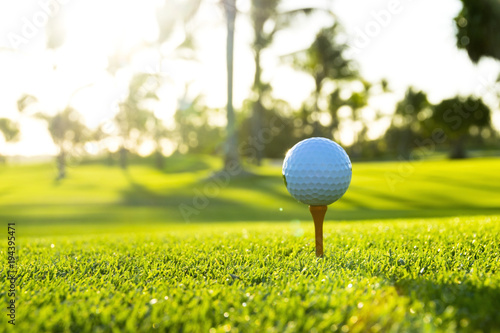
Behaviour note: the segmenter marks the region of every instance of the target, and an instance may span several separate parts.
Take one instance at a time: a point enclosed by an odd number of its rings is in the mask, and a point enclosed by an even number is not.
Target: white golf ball
[[[292,196],[299,201],[305,204],[316,206],[328,205],[336,201],[342,197],[349,187],[352,175],[352,165],[348,156],[344,149],[333,141],[325,138],[314,137],[302,141],[293,146],[287,153],[283,165],[282,172],[287,189]]]

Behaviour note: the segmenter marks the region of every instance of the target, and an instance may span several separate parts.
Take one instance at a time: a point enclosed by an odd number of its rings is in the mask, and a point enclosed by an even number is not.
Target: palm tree
[[[340,31],[339,23],[335,23],[331,26],[323,29],[317,34],[316,38],[308,49],[303,51],[298,52],[293,55],[293,63],[295,67],[312,75],[315,85],[315,89],[313,93],[313,99],[312,114],[317,114],[321,111],[319,107],[319,101],[324,84],[328,79],[338,83],[342,80],[350,80],[356,78],[358,74],[354,67],[353,61],[345,57],[344,53],[347,49],[347,45],[337,41],[337,36]],[[318,120],[314,120],[313,129],[313,135],[319,135],[320,128]]]
[[[58,175],[57,180],[65,179],[66,173],[66,159],[67,155],[73,153],[76,149],[81,147],[90,137],[88,130],[84,124],[79,114],[75,109],[71,107],[71,103],[74,97],[82,90],[92,85],[91,83],[78,88],[70,95],[62,112],[59,112],[54,115],[49,115],[39,112],[37,104],[39,99],[31,95],[25,94],[18,99],[17,104],[19,112],[26,114],[29,110],[29,115],[46,121],[52,138],[59,150],[57,158]],[[30,111],[29,109],[35,107]]]
[[[277,32],[289,26],[295,16],[302,14],[310,14],[316,12],[325,12],[331,14],[330,10],[314,7],[304,7],[283,11],[279,7],[283,0],[252,0],[251,4],[250,19],[251,17],[254,39],[252,47],[254,51],[255,71],[253,87],[256,97],[252,107],[251,136],[256,138],[262,127],[262,122],[264,118],[265,107],[263,106],[262,99],[263,95],[269,92],[272,87],[267,83],[263,83],[261,77],[262,73],[261,56],[262,51],[273,43],[274,37]],[[256,164],[260,165],[262,157],[262,150],[254,146],[256,153]]]
[[[126,99],[119,105],[119,111],[115,116],[115,121],[119,131],[119,135],[121,139],[120,158],[120,164],[123,170],[128,167],[127,153],[130,151],[135,151],[141,142],[148,133],[148,121],[154,120],[154,113],[143,106],[143,102],[148,99],[156,100],[158,98],[155,92],[157,86],[149,87],[148,80],[152,77],[148,74],[143,73],[141,74],[136,74],[132,79],[129,85],[129,92]]]
[[[63,111],[52,116],[41,114],[37,114],[37,117],[44,120],[48,123],[48,129],[54,142],[58,146],[59,151],[57,158],[58,175],[57,180],[65,179],[66,175],[66,161],[67,155],[79,148],[86,142],[89,136],[89,133],[80,116],[76,110],[69,106],[63,110]]]
[[[240,167],[240,160],[237,147],[237,140],[235,116],[233,106],[233,66],[234,44],[235,22],[237,10],[236,9],[236,0],[223,0],[223,2],[227,23],[227,36],[226,51],[227,73],[227,136],[225,149],[224,170],[234,170]]]
[[[128,167],[127,152],[136,149],[141,139],[150,134],[149,138],[154,140],[156,145],[155,158],[157,168],[163,169],[164,159],[160,143],[169,133],[161,120],[152,112],[142,107],[142,102],[147,99],[159,100],[156,91],[167,78],[160,68],[145,68],[143,72],[135,75],[129,84],[129,94],[126,99],[119,104],[120,110],[114,119],[119,129],[122,142],[120,150],[120,164],[123,169]],[[201,0],[182,1],[182,7],[177,1],[164,1],[156,10],[156,21],[159,33],[156,41],[143,43],[134,47],[126,54],[118,52],[108,57],[108,72],[115,77],[118,70],[126,66],[137,52],[147,48],[155,50],[158,55],[158,67],[161,67],[161,63],[165,58],[170,59],[194,60],[193,51],[195,47],[191,36],[188,32],[186,25],[195,15],[200,5]],[[176,29],[181,29],[184,34],[184,40],[166,53],[162,52],[161,46],[171,39]],[[135,131],[140,133],[139,137],[132,139],[131,134]],[[154,87],[144,88],[148,85]],[[149,91],[144,93],[145,89]]]
[[[153,114],[151,118],[152,129],[152,136],[155,143],[155,160],[156,166],[159,170],[163,170],[164,166],[164,154],[163,156],[161,141],[168,136],[170,132],[165,126],[162,120],[157,117]]]
[[[331,121],[328,132],[330,136],[330,138],[335,139],[335,135],[339,130],[340,120],[338,116],[338,111],[344,104],[345,106],[346,101],[342,99],[341,94],[342,90],[338,87],[330,94],[329,99],[328,108],[331,117]]]
[[[364,108],[368,106],[370,95],[370,89],[372,85],[368,82],[364,80],[361,80],[362,88],[361,90],[353,92],[345,104],[350,107],[351,111],[351,119],[353,123],[358,123],[360,122],[362,126],[361,130],[354,133],[354,140],[350,149],[351,156],[358,157],[361,153],[361,145],[365,139],[367,131],[368,131],[366,123],[359,113]]]
[[[18,124],[7,118],[0,118],[0,134],[2,134],[6,142],[13,142],[18,140],[20,131],[19,126]],[[0,162],[4,162],[5,160],[0,154]]]

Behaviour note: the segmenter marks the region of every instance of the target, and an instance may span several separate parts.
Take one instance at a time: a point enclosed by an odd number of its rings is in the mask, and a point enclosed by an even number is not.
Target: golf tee
[[[316,255],[318,257],[323,257],[323,224],[325,215],[327,210],[327,206],[314,206],[310,205],[309,209],[313,218],[314,223],[315,227],[315,233]]]

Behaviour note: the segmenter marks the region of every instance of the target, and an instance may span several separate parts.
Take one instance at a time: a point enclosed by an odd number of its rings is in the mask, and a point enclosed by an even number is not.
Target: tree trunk
[[[260,142],[261,133],[260,132],[262,129],[263,107],[261,103],[260,97],[253,105],[251,130],[251,136],[253,144],[253,148],[255,151],[255,164],[260,167],[263,155],[263,149],[265,149],[265,142]]]
[[[155,153],[156,166],[159,170],[163,170],[164,166],[164,157],[160,149],[157,149]]]
[[[112,166],[114,163],[113,153],[110,151],[108,151],[107,160],[107,164],[110,166]]]
[[[314,114],[315,118],[319,118],[319,100],[321,88],[321,85],[318,83],[316,83],[316,90],[314,94],[314,104],[312,114]],[[313,128],[312,136],[314,137],[318,137],[322,135],[320,127],[321,126],[318,119],[314,119],[312,124]]]
[[[226,55],[227,65],[227,138],[225,150],[225,154],[224,169],[227,170],[239,167],[240,163],[237,146],[236,126],[235,121],[235,116],[232,102],[233,94],[233,65],[234,43],[234,35],[236,11],[236,0],[224,0],[223,2],[225,9],[227,21],[227,45],[226,49],[227,53]]]
[[[412,135],[411,130],[410,128],[406,128],[402,130],[401,135],[401,139],[398,143],[398,150],[399,156],[400,156],[405,159],[409,159],[411,150],[411,139]]]
[[[259,139],[259,133],[262,127],[262,118],[263,108],[261,100],[262,94],[261,74],[260,53],[260,49],[256,48],[255,51],[255,74],[253,88],[257,95],[257,101],[253,104],[252,117],[252,128],[251,135],[254,143],[254,147],[256,154],[256,158],[255,162],[257,166],[261,166],[262,156],[262,148],[261,143],[257,142]]]
[[[120,159],[120,165],[122,169],[126,170],[128,165],[127,156],[127,149],[123,146],[122,146],[119,151]]]
[[[353,159],[358,159],[361,153],[359,145],[359,132],[353,132],[353,142],[349,150],[350,152],[349,156]],[[352,121],[356,123],[358,119],[357,114],[357,109],[352,108]]]
[[[467,156],[465,148],[466,135],[462,135],[452,142],[452,149],[450,154],[450,158],[453,159],[463,159],[467,157]]]
[[[65,160],[65,151],[61,148],[60,152],[56,159],[57,160],[57,164],[58,172],[57,180],[61,180],[65,178],[66,174],[65,167],[66,167]]]
[[[338,131],[339,127],[339,120],[337,115],[338,111],[338,109],[335,110],[330,112],[331,118],[331,122],[329,126],[329,129],[328,134],[330,139],[335,140],[335,135]]]

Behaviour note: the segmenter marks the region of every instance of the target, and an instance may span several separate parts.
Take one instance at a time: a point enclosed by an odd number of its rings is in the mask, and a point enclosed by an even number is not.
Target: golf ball
[[[282,172],[286,187],[289,192],[294,198],[303,203],[314,206],[328,205],[340,199],[349,187],[352,175],[352,166],[349,157],[343,148],[333,141],[325,138],[313,137],[302,141],[298,143],[287,152],[283,165]]]

